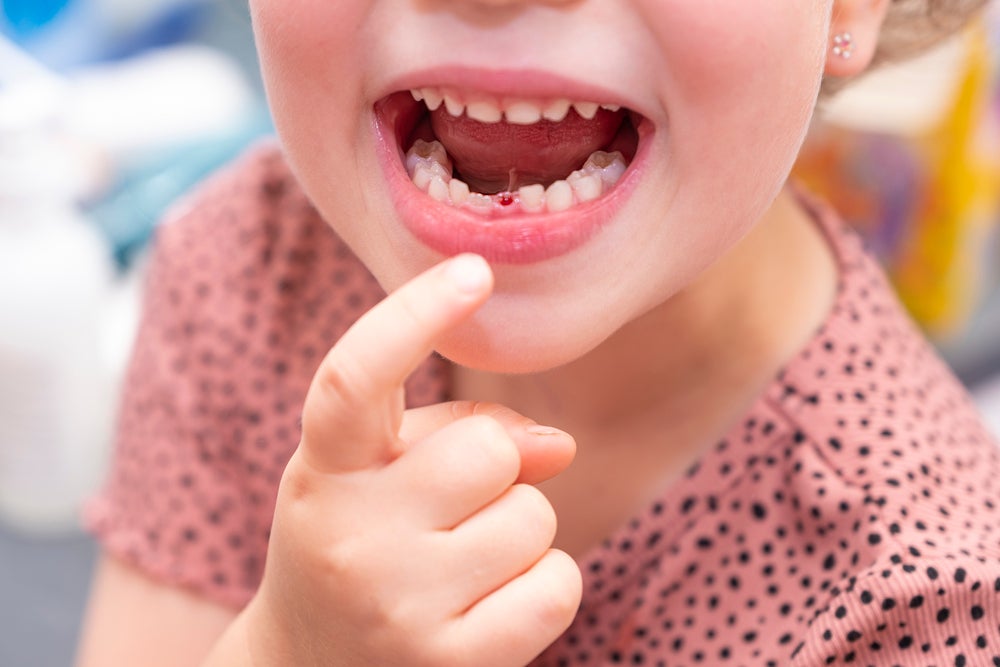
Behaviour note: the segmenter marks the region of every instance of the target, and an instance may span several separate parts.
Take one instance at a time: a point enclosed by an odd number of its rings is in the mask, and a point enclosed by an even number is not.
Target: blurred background
[[[70,665],[96,549],[77,524],[79,505],[99,484],[108,459],[115,406],[138,319],[147,244],[164,210],[192,185],[271,130],[257,72],[246,5],[237,0],[0,0],[0,611],[0,667]],[[919,60],[878,72],[825,105],[795,172],[799,180],[835,201],[880,256],[909,309],[973,393],[992,427],[1000,434],[1000,11],[996,8],[973,29]]]

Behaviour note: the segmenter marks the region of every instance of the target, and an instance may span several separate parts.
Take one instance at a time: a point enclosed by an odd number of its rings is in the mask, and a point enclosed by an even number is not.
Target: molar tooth
[[[581,174],[580,176],[570,181],[569,182],[578,201],[583,202],[591,201],[600,197],[603,191],[603,184],[599,175],[595,174]],[[575,174],[580,172],[573,172]]]
[[[540,184],[533,184],[519,188],[518,193],[521,205],[524,210],[531,212],[540,211],[544,206],[545,187]]]
[[[485,123],[497,123],[501,121],[503,117],[503,113],[499,106],[494,102],[486,100],[479,100],[474,102],[469,103],[467,107],[467,115],[472,119]]]
[[[465,109],[465,104],[449,94],[444,94],[444,104],[449,114],[455,117],[461,117]]]
[[[418,163],[427,162],[431,162],[440,166],[445,172],[450,174],[452,167],[451,161],[444,146],[438,141],[428,142],[418,138],[407,152],[405,162],[408,173],[412,175]]]
[[[551,184],[545,191],[545,201],[550,212],[560,212],[571,208],[574,202],[572,188],[568,182],[564,180],[558,180]]]
[[[543,110],[543,117],[549,121],[558,122],[564,120],[571,106],[570,100],[555,100],[547,105]]]
[[[428,189],[429,196],[438,201],[442,202],[446,202],[449,200],[450,192],[449,187],[440,176],[435,176],[430,182]]]
[[[596,115],[599,106],[597,103],[587,102],[577,102],[572,105],[573,107],[582,118],[589,120],[593,119]]]
[[[419,91],[425,104],[430,111],[435,111],[440,107],[443,101],[443,96],[439,90],[431,88],[426,88]]]
[[[598,176],[607,188],[617,183],[625,172],[627,168],[623,154],[618,151],[610,153],[603,151],[595,151],[588,159],[582,168],[584,172]]]
[[[450,197],[453,204],[457,206],[461,206],[469,199],[471,192],[468,184],[461,180],[454,177],[448,184]]]
[[[505,113],[506,119],[509,123],[523,125],[530,125],[540,122],[542,118],[542,110],[536,105],[530,102],[524,101],[516,101],[508,104]]]

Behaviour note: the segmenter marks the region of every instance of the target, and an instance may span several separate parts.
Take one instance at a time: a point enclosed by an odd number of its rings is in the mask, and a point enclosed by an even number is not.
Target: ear
[[[843,78],[851,77],[861,73],[870,65],[876,51],[882,26],[892,0],[836,0],[832,16],[825,72],[829,76]]]

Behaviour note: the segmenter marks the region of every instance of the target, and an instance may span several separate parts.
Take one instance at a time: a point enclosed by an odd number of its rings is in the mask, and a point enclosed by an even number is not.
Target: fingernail
[[[489,266],[483,258],[474,254],[462,254],[451,259],[446,268],[446,278],[462,292],[473,294],[482,292],[491,280],[491,271]]]
[[[531,434],[539,436],[559,436],[568,437],[568,434],[564,431],[551,427],[537,424],[526,426],[526,431]]]

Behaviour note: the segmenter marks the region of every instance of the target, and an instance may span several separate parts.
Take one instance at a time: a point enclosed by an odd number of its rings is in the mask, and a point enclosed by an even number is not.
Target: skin
[[[248,608],[237,614],[152,582],[109,559],[101,565],[80,653],[80,665],[153,664],[246,664],[525,664],[572,622],[580,594],[580,574],[567,554],[579,555],[672,478],[732,422],[825,317],[837,274],[824,240],[783,185],[809,121],[822,75],[850,76],[865,68],[875,47],[887,0],[711,0],[342,0],[250,0],[269,97],[289,160],[315,205],[392,295],[356,325],[322,362],[305,403],[303,440],[282,479],[264,582]],[[371,106],[414,62],[426,67],[457,62],[471,66],[547,69],[615,90],[657,126],[649,170],[617,221],[573,253],[540,264],[491,267],[471,257],[447,262],[411,238],[398,221],[375,156]],[[410,368],[432,348],[460,363],[452,379],[459,402],[403,413],[400,386]],[[829,55],[830,35],[851,30],[857,47],[850,62]]]

